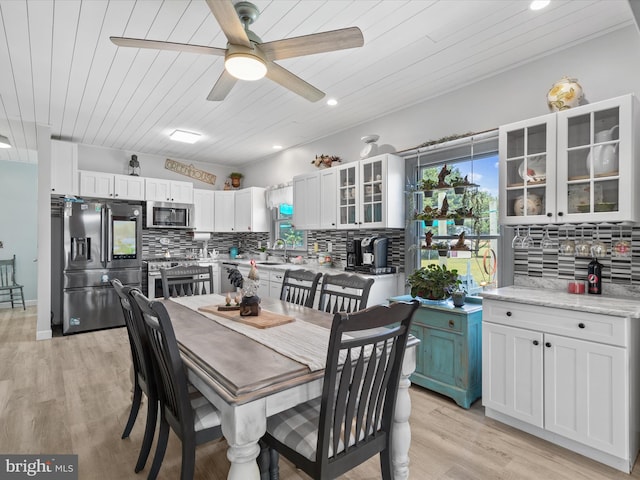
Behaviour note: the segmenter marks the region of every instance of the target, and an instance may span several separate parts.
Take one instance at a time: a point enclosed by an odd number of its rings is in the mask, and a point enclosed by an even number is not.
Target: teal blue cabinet
[[[421,305],[412,322],[411,333],[421,341],[417,354],[416,372],[410,377],[413,383],[450,397],[463,408],[469,408],[472,403],[481,396],[482,389],[481,358],[482,305],[478,303],[471,303],[472,298],[462,307],[454,307],[451,302]],[[390,301],[411,301],[410,296],[391,297]]]

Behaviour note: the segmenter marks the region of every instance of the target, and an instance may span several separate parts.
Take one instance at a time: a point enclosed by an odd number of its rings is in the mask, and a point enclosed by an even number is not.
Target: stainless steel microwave
[[[194,208],[192,204],[186,204],[162,202],[147,202],[146,207],[146,224],[147,228],[163,228],[186,229],[192,229],[194,220]]]

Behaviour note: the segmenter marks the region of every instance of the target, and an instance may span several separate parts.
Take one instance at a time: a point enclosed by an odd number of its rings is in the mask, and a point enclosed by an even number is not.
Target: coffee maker
[[[361,240],[362,258],[362,264],[373,268],[374,269],[383,268],[387,267],[387,256],[388,238],[384,237],[375,237],[366,237]]]
[[[354,271],[358,267],[362,266],[362,259],[361,240],[359,239],[348,240],[346,249],[347,255],[347,259],[346,266],[345,270],[350,271]]]

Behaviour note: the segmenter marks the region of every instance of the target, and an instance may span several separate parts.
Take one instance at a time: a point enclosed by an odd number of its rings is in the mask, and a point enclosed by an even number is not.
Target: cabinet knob
[[[545,345],[545,346],[549,348],[550,346],[551,348],[551,344],[550,342],[546,342]]]
[[[550,212],[549,212],[545,215],[550,218],[551,216],[552,218],[552,213]]]
[[[115,196],[117,197],[119,194],[116,193]]]
[[[450,328],[454,328],[455,324],[454,320],[450,320],[449,319],[448,324]]]
[[[533,340],[532,344],[533,342],[533,346],[534,344],[535,346],[539,345],[539,341],[537,340]]]
[[[560,217],[562,217],[563,216],[563,212],[559,212],[556,214]]]
[[[506,314],[506,316],[510,317],[512,316],[512,312],[511,311],[507,311]]]
[[[585,328],[585,324],[583,323],[579,323],[578,326],[580,329],[584,329]]]

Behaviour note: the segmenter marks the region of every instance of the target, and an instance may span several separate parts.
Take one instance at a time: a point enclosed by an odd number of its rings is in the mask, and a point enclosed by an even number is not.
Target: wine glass
[[[607,247],[605,243],[600,240],[599,233],[599,224],[596,227],[596,239],[593,243],[591,247],[591,253],[592,257],[596,258],[600,257],[601,258],[606,255],[607,251]]]
[[[588,240],[584,238],[584,227],[581,227],[581,233],[580,240],[576,241],[575,248],[575,257],[588,257],[591,249],[591,244]]]
[[[569,238],[568,233],[568,229],[566,229],[565,232],[565,238],[560,245],[560,253],[564,255],[573,255],[575,251],[575,244],[574,240]]]
[[[541,244],[540,245],[543,250],[546,249],[550,249],[554,247],[554,242],[549,235],[549,228],[545,226],[544,233],[544,234],[541,240]]]
[[[535,247],[535,243],[533,237],[531,236],[530,227],[528,227],[527,230],[527,235],[522,239],[520,247],[527,249]]]
[[[522,241],[523,237],[520,234],[520,228],[518,225],[516,228],[516,234],[513,239],[512,242],[512,248],[516,248],[521,246]]]

